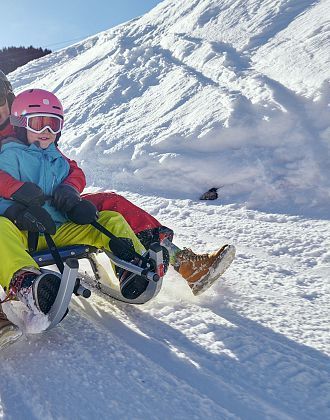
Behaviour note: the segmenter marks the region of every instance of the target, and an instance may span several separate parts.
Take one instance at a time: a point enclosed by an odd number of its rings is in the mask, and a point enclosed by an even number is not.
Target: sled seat
[[[86,245],[74,245],[70,246],[66,246],[58,249],[58,250],[64,263],[68,258],[73,258],[80,259],[85,258],[89,259],[91,255],[101,251],[97,248],[92,246]],[[51,253],[48,248],[44,250],[38,251],[31,253],[31,255],[37,264],[41,267],[56,264]]]

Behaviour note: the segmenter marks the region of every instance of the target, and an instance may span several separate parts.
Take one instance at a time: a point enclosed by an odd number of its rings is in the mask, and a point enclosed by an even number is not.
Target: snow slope
[[[329,337],[328,320],[329,310],[330,236],[329,221],[318,221],[299,217],[263,213],[232,206],[198,203],[188,200],[171,200],[158,197],[142,197],[126,193],[130,198],[176,229],[177,244],[190,244],[198,251],[209,250],[226,241],[234,242],[238,249],[237,259],[218,284],[199,298],[193,297],[185,284],[172,269],[165,279],[165,285],[156,300],[142,307],[128,307],[94,293],[90,300],[74,300],[70,314],[59,327],[44,335],[28,336],[2,352],[0,384],[1,408],[5,419],[109,418],[160,419],[208,418],[213,419],[326,419],[329,414]]]
[[[196,198],[208,188],[222,186],[222,196],[225,203],[242,202],[251,208],[326,217],[330,203],[329,184],[329,26],[327,19],[330,11],[329,1],[262,0],[166,0],[148,14],[33,62],[11,74],[16,90],[34,86],[50,88],[64,101],[67,117],[62,149],[81,162],[88,176],[89,184],[98,187],[121,189],[170,197]],[[91,170],[90,161],[97,162]]]
[[[227,242],[237,246],[237,258],[219,282],[202,296],[195,298],[176,272],[170,269],[159,297],[141,308],[113,302],[95,292],[89,300],[73,299],[70,313],[59,327],[43,335],[27,335],[1,353],[0,365],[0,418],[11,419],[205,419],[325,419],[330,417],[329,357],[330,353],[329,310],[330,243],[329,126],[329,37],[328,32],[329,0],[198,0],[166,0],[146,15],[28,64],[11,75],[16,91],[35,86],[49,88],[58,94],[66,108],[66,126],[61,142],[63,151],[79,161],[88,175],[88,190],[116,189],[176,231],[175,242],[199,252],[211,251]],[[196,200],[201,193],[212,186],[221,186],[219,200],[205,203]],[[82,275],[89,268],[81,264]]]

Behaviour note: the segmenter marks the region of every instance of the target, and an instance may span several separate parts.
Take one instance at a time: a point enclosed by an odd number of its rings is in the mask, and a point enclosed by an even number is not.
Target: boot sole
[[[194,295],[199,295],[206,291],[229,267],[233,261],[235,257],[236,250],[233,245],[228,245],[210,268],[208,273],[201,279],[194,283],[188,283]]]
[[[120,286],[121,294],[127,299],[132,299],[132,300],[137,298],[146,290],[148,285],[148,281],[145,279],[137,275],[129,276],[122,282]]]
[[[33,283],[33,291],[35,302],[39,310],[47,315],[55,301],[60,286],[61,278],[55,274],[47,273],[40,276],[39,276],[37,280]]]

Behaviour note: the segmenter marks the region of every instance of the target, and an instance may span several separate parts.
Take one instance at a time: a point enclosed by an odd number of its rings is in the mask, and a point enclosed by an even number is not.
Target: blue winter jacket
[[[35,144],[28,145],[15,138],[10,138],[3,140],[0,155],[0,168],[15,178],[24,182],[29,181],[38,185],[43,191],[45,195],[51,196],[56,188],[69,174],[69,164],[57,149],[53,142],[47,149],[42,149]],[[49,212],[57,226],[59,226],[69,220],[65,215],[58,211],[47,201],[43,207]],[[4,214],[5,210],[15,202],[0,197],[0,215]]]

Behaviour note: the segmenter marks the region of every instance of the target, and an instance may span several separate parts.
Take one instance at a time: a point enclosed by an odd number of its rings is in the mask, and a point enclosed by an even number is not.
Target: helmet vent
[[[33,89],[21,92],[15,99],[13,102],[11,111],[13,115],[23,115],[40,113],[43,114],[55,114],[63,119],[63,109],[61,103],[57,97],[51,92],[41,89]]]

